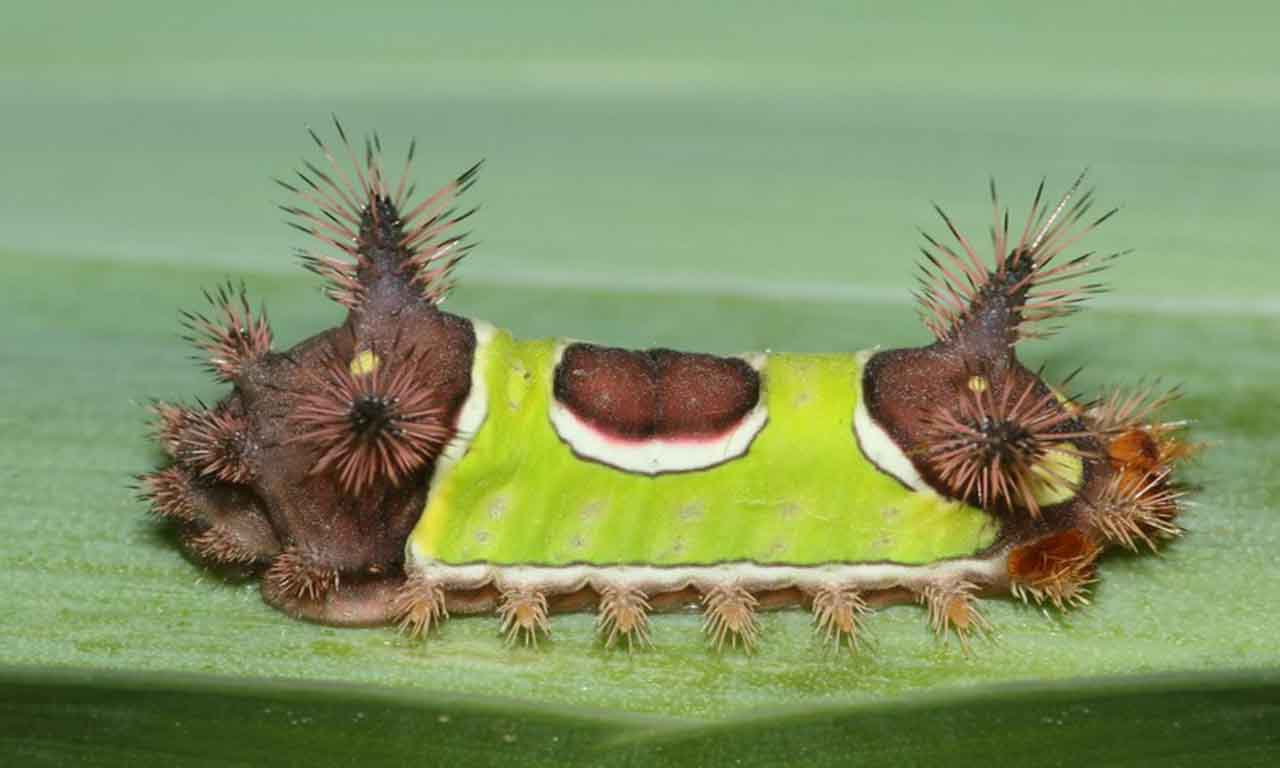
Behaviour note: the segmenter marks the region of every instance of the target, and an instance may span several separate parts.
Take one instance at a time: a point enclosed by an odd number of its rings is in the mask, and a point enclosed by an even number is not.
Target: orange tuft
[[[1157,470],[1161,462],[1161,453],[1160,446],[1149,429],[1135,427],[1112,438],[1107,447],[1108,454],[1116,468],[1123,470],[1135,469],[1145,472],[1152,472]]]
[[[254,469],[248,459],[249,437],[249,425],[244,417],[221,405],[211,410],[190,411],[185,418],[185,426],[177,443],[176,455],[180,463],[204,478],[214,478],[229,483],[245,483],[253,477]]]
[[[843,639],[851,650],[857,650],[860,635],[862,631],[862,618],[871,611],[862,597],[855,589],[838,586],[824,586],[813,595],[812,610],[816,630],[838,649]]]
[[[969,640],[974,632],[990,633],[992,628],[989,622],[977,609],[974,597],[978,586],[968,581],[925,585],[916,598],[928,608],[930,626],[939,637],[945,638],[949,632],[955,634],[965,652],[970,652]]]
[[[1080,529],[1070,529],[1047,537],[1033,543],[1015,548],[1010,553],[1007,567],[1014,594],[1024,600],[1029,597],[1039,602],[1050,601],[1059,609],[1088,603],[1086,588],[1093,581],[1094,563],[1102,548]]]

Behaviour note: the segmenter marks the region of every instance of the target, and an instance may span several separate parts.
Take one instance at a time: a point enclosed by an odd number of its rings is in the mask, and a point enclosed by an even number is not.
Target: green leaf
[[[1087,3],[1048,21],[1034,4],[873,12],[840,4],[823,14],[779,13],[769,4],[639,6],[519,4],[498,14],[480,4],[364,3],[322,14],[311,4],[213,4],[178,19],[172,4],[133,1],[69,14],[48,3],[7,8],[0,34],[0,318],[0,571],[3,575],[1,762],[185,758],[339,760],[345,748],[407,762],[441,754],[557,763],[649,760],[835,763],[847,759],[1054,762],[1065,749],[1098,762],[1265,762],[1280,664],[1280,613],[1272,609],[1280,535],[1279,410],[1280,265],[1273,255],[1280,108],[1271,59],[1272,4],[1184,13]],[[1017,215],[1043,172],[1059,188],[1089,165],[1102,203],[1126,205],[1086,246],[1135,250],[1104,276],[1115,290],[1022,357],[1061,375],[1084,363],[1081,390],[1160,377],[1187,392],[1175,410],[1210,447],[1188,474],[1203,490],[1184,520],[1189,534],[1158,556],[1107,555],[1089,607],[1064,615],[1001,599],[983,604],[998,633],[967,654],[932,637],[917,606],[887,608],[870,618],[871,646],[856,656],[825,649],[801,612],[767,614],[759,653],[713,653],[690,614],[655,618],[655,649],[631,654],[600,648],[587,615],[555,617],[552,640],[539,650],[505,648],[490,618],[456,618],[422,644],[383,629],[343,630],[294,622],[262,605],[254,584],[226,582],[185,561],[125,485],[159,459],[144,437],[147,398],[217,397],[178,337],[176,309],[198,304],[200,288],[234,275],[268,303],[280,343],[292,343],[341,318],[288,256],[300,239],[278,222],[271,175],[285,176],[308,146],[302,125],[324,123],[333,110],[357,133],[378,127],[391,154],[418,135],[417,179],[426,189],[486,156],[474,226],[482,246],[463,268],[449,310],[494,321],[524,336],[565,335],[612,343],[728,352],[762,348],[825,351],[923,343],[908,297],[915,232],[935,198],[979,242],[987,222],[986,175],[994,174]],[[280,705],[329,725],[312,729],[257,714]],[[429,723],[444,708],[468,725],[444,731]],[[346,712],[367,712],[377,726],[340,721]]]
[[[35,672],[0,670],[0,683],[8,694],[0,705],[0,752],[19,764],[70,762],[100,766],[185,765],[293,765],[386,764],[410,760],[424,765],[635,766],[666,764],[757,766],[989,766],[995,757],[1014,764],[1055,764],[1185,766],[1266,763],[1280,748],[1280,678],[1276,675],[1160,676],[1048,685],[996,687],[958,695],[918,695],[891,703],[788,708],[704,724],[506,700],[322,684],[195,676]]]

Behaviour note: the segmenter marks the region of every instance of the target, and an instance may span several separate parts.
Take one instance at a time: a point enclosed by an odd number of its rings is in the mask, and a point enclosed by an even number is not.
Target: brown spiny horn
[[[1092,220],[1087,218],[1094,201],[1092,188],[1077,195],[1084,180],[1084,172],[1053,206],[1043,199],[1044,182],[1038,188],[1022,232],[1016,241],[1010,241],[1007,209],[1002,211],[994,181],[989,186],[994,213],[991,235],[995,262],[989,266],[941,208],[934,206],[958,246],[958,250],[924,232],[927,247],[923,248],[921,288],[917,295],[922,322],[940,342],[980,356],[1001,367],[1013,358],[1010,348],[1021,339],[1045,337],[1055,331],[1044,324],[1076,312],[1088,297],[1104,290],[1102,284],[1078,281],[1103,270],[1118,253],[1103,255],[1087,253],[1063,261],[1061,254],[1115,213],[1116,208]]]
[[[362,152],[356,151],[336,116],[333,121],[345,158],[341,159],[313,129],[308,132],[323,156],[327,169],[305,160],[293,183],[278,179],[277,183],[308,205],[280,205],[290,218],[289,225],[339,251],[339,259],[302,249],[299,254],[304,267],[326,279],[328,296],[351,310],[367,308],[372,297],[389,294],[401,301],[406,293],[434,304],[442,301],[452,287],[451,272],[473,246],[466,242],[466,233],[456,233],[456,226],[475,212],[476,208],[458,209],[458,197],[473,185],[481,163],[476,164],[421,202],[413,203],[415,187],[407,182],[417,145],[412,141],[399,179],[393,183],[383,168],[381,138],[375,133],[365,139]]]

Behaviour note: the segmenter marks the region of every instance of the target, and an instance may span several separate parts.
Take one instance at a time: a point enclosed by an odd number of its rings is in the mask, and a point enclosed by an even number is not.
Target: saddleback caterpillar
[[[232,390],[212,407],[156,404],[155,437],[172,461],[138,480],[141,492],[193,556],[212,565],[238,565],[261,575],[264,600],[292,616],[335,625],[396,624],[418,637],[454,614],[493,613],[509,641],[537,642],[557,611],[595,611],[604,643],[647,644],[651,611],[701,609],[713,644],[752,646],[760,639],[757,611],[795,605],[811,611],[816,630],[836,645],[856,646],[872,608],[900,602],[920,602],[936,632],[967,638],[988,626],[976,607],[979,596],[1007,594],[1064,608],[1086,602],[1098,555],[1109,547],[1153,550],[1180,532],[1177,520],[1185,492],[1172,473],[1190,449],[1160,412],[1176,394],[1149,389],[1082,400],[1021,364],[1016,350],[1100,289],[1090,279],[1116,255],[1070,254],[1077,241],[1112,214],[1091,215],[1093,195],[1077,182],[1056,202],[1037,192],[1029,210],[1013,229],[991,186],[993,259],[987,261],[939,208],[952,242],[925,236],[919,308],[933,340],[918,348],[813,354],[756,353],[725,357],[662,349],[630,350],[559,339],[521,340],[495,326],[441,311],[455,267],[471,248],[457,226],[472,213],[458,202],[475,181],[475,166],[429,196],[385,174],[376,135],[355,150],[337,121],[334,146],[311,134],[323,158],[280,184],[296,197],[291,224],[334,253],[300,251],[302,265],[326,279],[328,295],[348,310],[344,324],[278,350],[264,315],[253,312],[241,288],[208,293],[211,311],[185,314],[190,336],[213,375]]]

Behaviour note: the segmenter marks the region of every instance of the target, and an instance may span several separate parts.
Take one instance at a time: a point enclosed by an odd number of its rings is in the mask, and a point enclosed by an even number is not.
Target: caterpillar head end
[[[266,601],[294,615],[337,623],[377,622],[404,580],[404,541],[422,512],[430,468],[456,432],[457,417],[470,389],[475,336],[472,323],[438,309],[452,283],[452,270],[471,248],[457,226],[475,210],[459,208],[458,197],[475,182],[476,165],[431,195],[417,195],[405,172],[393,183],[383,168],[381,140],[372,134],[358,152],[335,119],[338,141],[331,145],[312,132],[323,159],[304,163],[293,181],[278,182],[298,200],[282,207],[293,225],[336,254],[301,251],[302,264],[326,279],[328,295],[349,310],[344,323],[278,352],[264,311],[253,312],[244,287],[226,284],[204,294],[211,309],[182,313],[187,336],[210,374],[232,389],[212,407],[154,404],[153,435],[172,464],[138,479],[138,488],[160,516],[179,526],[179,537],[194,556],[211,563],[237,562],[262,573]],[[415,155],[411,144],[404,171]]]

